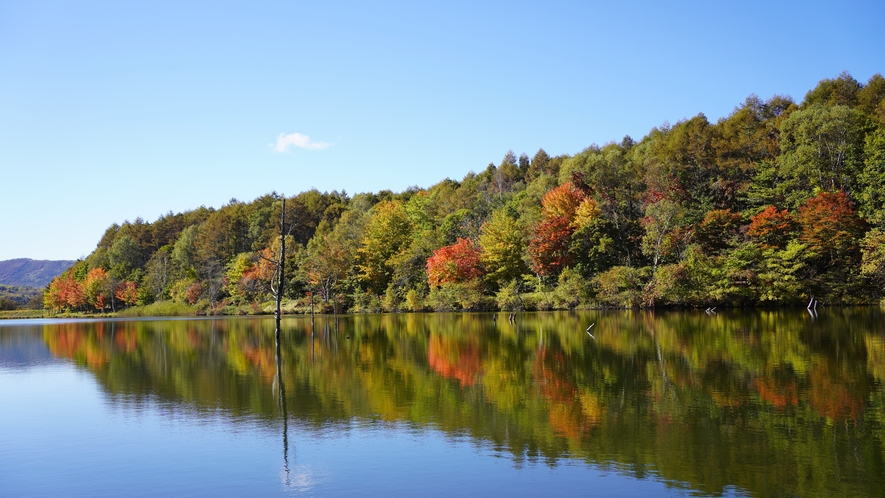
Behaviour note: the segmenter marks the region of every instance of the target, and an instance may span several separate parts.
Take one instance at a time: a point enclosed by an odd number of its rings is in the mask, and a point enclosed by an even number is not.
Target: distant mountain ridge
[[[44,287],[56,277],[72,266],[76,261],[33,260],[28,258],[20,258],[10,260],[0,261],[0,284],[16,286]]]

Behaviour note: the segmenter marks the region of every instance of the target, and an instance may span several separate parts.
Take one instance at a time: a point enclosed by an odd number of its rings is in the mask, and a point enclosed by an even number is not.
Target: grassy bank
[[[116,316],[111,313],[97,313],[75,312],[54,312],[45,309],[41,310],[24,310],[0,311],[0,319],[28,319],[51,318],[106,318]]]
[[[175,316],[195,316],[199,314],[197,308],[186,304],[169,301],[162,301],[143,306],[136,306],[117,312],[114,316],[121,317],[152,317]]]
[[[43,318],[49,316],[49,312],[45,310],[12,310],[10,311],[0,311],[0,319],[10,319],[33,318]]]

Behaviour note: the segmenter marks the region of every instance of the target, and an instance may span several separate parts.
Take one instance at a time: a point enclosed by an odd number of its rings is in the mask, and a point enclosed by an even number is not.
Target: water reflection
[[[284,320],[279,342],[275,338],[272,319],[243,319],[170,321],[104,321],[43,325],[43,341],[53,356],[72,360],[90,370],[110,394],[140,403],[157,400],[207,416],[256,417],[282,430],[282,477],[284,485],[303,490],[312,469],[296,463],[289,439],[289,420],[320,430],[349,431],[353,423],[380,423],[438,428],[456,438],[469,437],[520,466],[532,462],[558,463],[579,461],[641,477],[651,474],[710,495],[740,489],[754,495],[877,495],[885,484],[883,454],[885,411],[885,329],[880,311],[825,309],[810,317],[806,310],[786,311],[653,313],[642,312],[518,314],[514,321],[488,314],[418,314]],[[585,331],[594,322],[592,339]]]
[[[290,472],[289,461],[288,419],[285,389],[282,373],[281,344],[280,339],[281,331],[279,327],[275,325],[276,375],[276,379],[279,406],[282,425],[283,457],[283,472],[284,477],[283,482],[286,487],[292,487],[292,477]]]

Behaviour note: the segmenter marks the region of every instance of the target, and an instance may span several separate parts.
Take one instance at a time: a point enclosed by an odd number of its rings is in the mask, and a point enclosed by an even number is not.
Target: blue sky
[[[272,191],[294,194],[311,188],[358,192],[426,186],[498,163],[508,150],[532,156],[542,146],[550,155],[573,154],[594,143],[618,141],[627,134],[639,140],[653,127],[703,113],[712,121],[727,115],[752,92],[763,98],[786,93],[798,101],[820,80],[847,70],[862,83],[885,68],[884,4],[876,1],[811,2],[398,2],[136,2],[5,0],[0,9],[0,258],[73,259],[90,254],[107,226],[140,217],[152,222],[163,213],[223,205],[233,198],[247,201]]]

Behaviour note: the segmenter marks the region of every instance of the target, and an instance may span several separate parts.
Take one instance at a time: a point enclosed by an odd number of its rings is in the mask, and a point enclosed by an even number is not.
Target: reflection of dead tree
[[[811,317],[813,319],[817,318],[817,313],[818,301],[813,297],[812,297],[807,307],[807,310]]]
[[[285,476],[284,483],[287,487],[291,486],[290,471],[288,457],[289,448],[288,439],[288,428],[287,411],[285,390],[281,373],[281,351],[279,337],[279,328],[277,328],[276,351],[276,380],[278,387],[278,396],[279,406],[281,411],[283,435],[283,468]]]
[[[658,339],[657,325],[649,324],[649,331],[653,341],[654,347],[660,368],[662,384],[662,396],[666,394],[669,391],[673,398],[679,400],[675,390],[671,389],[672,385],[671,381],[667,373],[665,356],[663,355],[661,343]],[[644,316],[651,316],[653,315],[647,314]]]

